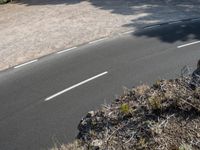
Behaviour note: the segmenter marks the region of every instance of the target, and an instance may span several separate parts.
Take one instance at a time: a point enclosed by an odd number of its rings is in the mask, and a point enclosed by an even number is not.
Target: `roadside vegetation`
[[[10,2],[10,0],[0,0],[0,4],[4,4]]]
[[[104,105],[98,110],[89,112],[81,121],[79,125],[78,124],[79,133],[76,140],[71,144],[61,146],[60,150],[83,150],[87,149],[96,150],[100,149],[105,150],[123,150],[127,149],[148,150],[152,149],[175,150],[200,150],[200,88],[192,89],[190,88],[189,84],[191,80],[190,77],[181,77],[181,78],[170,80],[164,80],[158,81],[152,86],[142,85],[130,90],[125,90],[124,94],[109,105]]]

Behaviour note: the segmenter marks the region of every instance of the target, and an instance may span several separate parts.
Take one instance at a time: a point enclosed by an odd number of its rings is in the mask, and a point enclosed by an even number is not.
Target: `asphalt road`
[[[155,80],[163,78],[173,78],[178,76],[182,67],[188,65],[195,68],[196,61],[200,58],[200,28],[200,21],[190,21],[148,28],[134,33],[129,33],[110,39],[106,39],[98,41],[76,48],[51,55],[35,61],[29,64],[19,66],[0,73],[0,150],[36,150],[52,148],[54,144],[61,144],[69,142],[77,135],[77,125],[82,117],[89,111],[97,108],[103,103],[108,103],[121,93],[123,86],[130,88],[141,83],[153,83]]]

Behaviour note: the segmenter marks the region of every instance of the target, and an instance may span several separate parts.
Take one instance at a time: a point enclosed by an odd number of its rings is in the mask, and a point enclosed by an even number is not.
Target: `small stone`
[[[101,147],[103,143],[103,141],[101,140],[95,139],[97,140],[93,140],[91,143],[91,147],[95,147],[95,149],[97,149],[101,148]]]
[[[96,120],[99,122],[102,120],[101,117],[96,117]]]
[[[94,111],[89,111],[87,115],[85,116],[89,118],[91,117],[94,117],[95,113]]]

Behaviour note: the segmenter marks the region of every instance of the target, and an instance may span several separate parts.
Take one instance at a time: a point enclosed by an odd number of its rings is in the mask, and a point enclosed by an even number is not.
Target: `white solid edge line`
[[[35,62],[39,60],[37,59],[30,61],[19,65],[14,67],[16,69],[21,67]]]
[[[172,22],[168,23],[170,24],[175,24],[183,22],[184,21],[174,21]]]
[[[72,86],[57,93],[45,99],[45,101],[48,101],[60,95],[73,89],[90,81],[100,77],[108,73],[107,71],[106,71],[102,73],[92,77],[83,81]]]
[[[89,42],[89,44],[97,43],[98,42],[108,39],[106,36],[105,38],[103,38],[93,41]]]
[[[161,26],[159,25],[152,25],[154,26],[150,26],[143,28],[145,29],[149,29]]]
[[[59,54],[70,51],[71,50],[76,49],[78,47],[73,47],[71,48],[57,52],[57,54]]]
[[[200,18],[195,18],[197,19],[193,19],[190,21],[196,21],[200,20]]]
[[[127,34],[134,33],[134,31],[127,31],[120,34],[124,35],[122,34]]]
[[[186,44],[178,46],[176,47],[179,48],[186,47],[187,46],[195,44],[200,43],[200,41],[195,41],[197,42],[193,42]]]

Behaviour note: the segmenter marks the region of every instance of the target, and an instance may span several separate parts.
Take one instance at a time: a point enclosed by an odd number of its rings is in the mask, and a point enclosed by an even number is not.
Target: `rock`
[[[95,139],[97,140],[94,140],[92,141],[90,147],[91,145],[91,148],[96,150],[101,148],[101,147],[103,143],[103,141],[101,140]]]
[[[85,116],[89,118],[91,117],[94,117],[95,113],[94,111],[89,111],[87,115]]]

